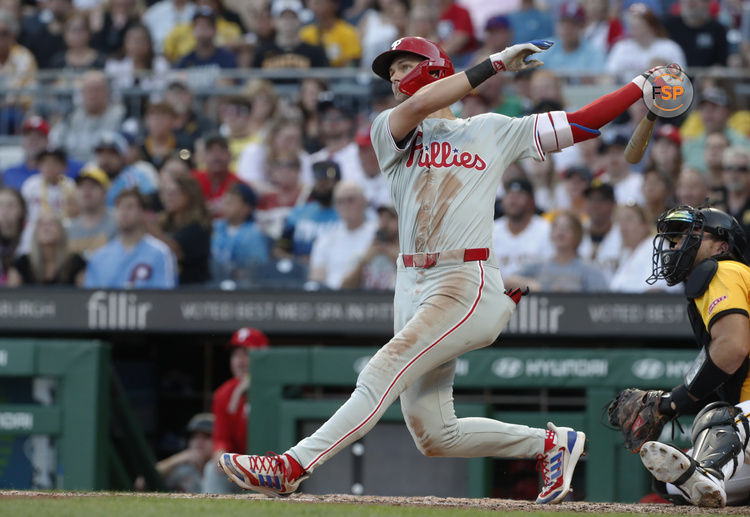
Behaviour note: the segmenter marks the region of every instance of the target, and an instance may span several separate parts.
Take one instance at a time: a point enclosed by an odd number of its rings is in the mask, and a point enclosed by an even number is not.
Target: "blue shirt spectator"
[[[536,39],[550,39],[555,33],[555,26],[554,17],[547,12],[541,11],[534,6],[534,2],[527,0],[523,2],[520,10],[508,15],[514,35],[513,42],[514,44],[528,41]]]
[[[313,170],[314,182],[308,203],[294,208],[286,218],[281,237],[276,244],[281,251],[291,253],[295,258],[307,260],[312,250],[313,243],[321,231],[332,227],[340,220],[336,210],[332,205],[334,188],[341,179],[341,169],[336,161],[327,160],[317,162],[312,165]]]
[[[555,45],[545,52],[544,58],[545,68],[552,70],[564,70],[572,72],[582,71],[601,72],[605,66],[606,58],[605,49],[594,47],[583,38],[583,33],[585,18],[582,8],[576,4],[564,4],[561,10],[556,27]]]
[[[176,258],[166,244],[146,233],[147,202],[144,196],[136,188],[120,192],[115,203],[115,218],[119,234],[114,239],[94,253],[89,260],[83,286],[93,288],[141,288],[164,289],[175,287],[177,279]]]
[[[168,247],[161,241],[149,235],[144,235],[140,241],[133,247],[125,247],[119,237],[114,239],[94,253],[88,263],[83,287],[98,288],[145,288],[166,289],[176,287],[176,270],[175,259]]]
[[[110,186],[107,192],[107,206],[111,208],[115,205],[115,200],[120,193],[127,189],[137,188],[142,195],[150,197],[156,194],[158,177],[154,174],[133,165],[126,165],[126,157],[129,145],[124,136],[118,133],[110,132],[105,132],[100,137],[94,149],[98,167],[105,171],[111,182]]]
[[[232,225],[225,219],[214,220],[211,247],[212,257],[216,265],[224,270],[231,269],[249,267],[253,265],[267,263],[269,259],[269,247],[267,238],[252,220],[248,220],[236,226]]]
[[[35,163],[31,167],[27,161],[23,163],[6,169],[2,174],[2,185],[19,190],[26,179],[39,172],[38,168]],[[84,165],[82,162],[69,158],[67,160],[67,167],[64,174],[74,180]]]

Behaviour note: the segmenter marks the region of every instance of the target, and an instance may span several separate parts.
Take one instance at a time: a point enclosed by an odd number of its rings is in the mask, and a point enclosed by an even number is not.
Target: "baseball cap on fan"
[[[48,137],[50,130],[50,126],[48,122],[43,118],[37,115],[30,117],[25,121],[23,122],[21,130],[23,134],[32,131],[38,131]]]
[[[576,2],[566,2],[560,8],[558,19],[560,21],[568,21],[580,24],[585,23],[585,13],[582,7]]]
[[[677,127],[671,124],[663,124],[656,130],[655,139],[664,138],[674,143],[677,147],[681,147],[682,140],[679,131]]]
[[[528,180],[524,178],[517,178],[510,181],[505,188],[505,192],[524,192],[532,196],[534,195],[534,189],[532,183]]]
[[[292,12],[299,17],[302,12],[303,12],[304,8],[302,4],[299,0],[275,0],[272,4],[271,10],[271,14],[273,18],[277,18],[282,14],[288,11]]]
[[[191,418],[186,427],[187,434],[192,434],[198,432],[210,435],[213,433],[214,421],[214,415],[211,413],[198,413]]]
[[[248,327],[244,327],[237,330],[232,336],[229,342],[229,347],[240,347],[250,349],[261,349],[269,347],[269,341],[267,337],[263,332],[256,328]]]

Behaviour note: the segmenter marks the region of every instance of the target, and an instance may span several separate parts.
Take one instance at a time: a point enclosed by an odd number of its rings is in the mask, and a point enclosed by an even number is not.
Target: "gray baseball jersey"
[[[399,216],[399,235],[402,253],[431,252],[464,248],[492,248],[493,214],[495,195],[502,174],[511,163],[523,158],[543,159],[534,131],[536,115],[520,118],[511,118],[497,114],[485,114],[467,119],[450,120],[437,118],[427,118],[417,127],[408,143],[401,150],[393,140],[388,125],[388,118],[392,110],[385,110],[374,120],[371,131],[372,142],[383,173],[388,181],[390,192]]]

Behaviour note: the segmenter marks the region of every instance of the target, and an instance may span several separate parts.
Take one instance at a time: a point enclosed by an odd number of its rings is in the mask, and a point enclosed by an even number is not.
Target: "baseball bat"
[[[626,160],[631,164],[635,164],[640,162],[648,146],[654,129],[657,116],[650,111],[640,122],[628,143],[624,152]]]

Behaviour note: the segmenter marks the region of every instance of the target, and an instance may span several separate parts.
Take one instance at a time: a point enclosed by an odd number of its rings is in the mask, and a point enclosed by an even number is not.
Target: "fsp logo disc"
[[[651,112],[661,118],[673,118],[683,114],[689,109],[693,101],[694,90],[691,82],[680,66],[674,63],[669,65],[656,68],[649,75],[643,87],[643,99],[646,105]]]

